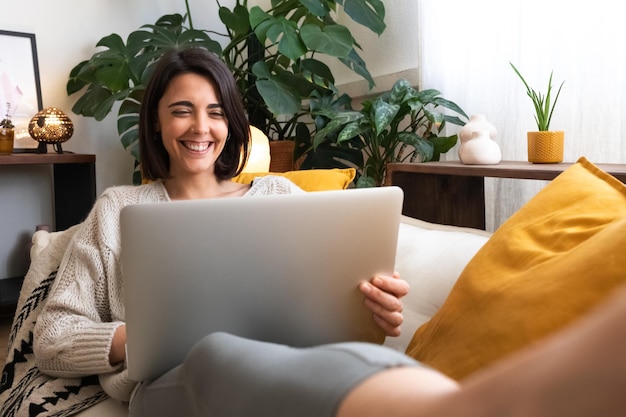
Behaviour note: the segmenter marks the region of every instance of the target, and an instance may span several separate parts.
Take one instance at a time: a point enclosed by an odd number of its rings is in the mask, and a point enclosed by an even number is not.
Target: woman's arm
[[[73,377],[112,372],[120,368],[111,366],[109,356],[114,333],[123,324],[124,312],[121,296],[121,280],[117,252],[119,248],[119,229],[117,222],[119,215],[119,203],[105,193],[97,202],[89,216],[80,227],[69,244],[46,302],[37,320],[34,332],[34,351],[38,366],[41,370],[54,376]]]

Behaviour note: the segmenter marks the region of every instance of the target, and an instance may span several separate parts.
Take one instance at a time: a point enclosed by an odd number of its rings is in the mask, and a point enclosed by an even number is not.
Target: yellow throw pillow
[[[323,169],[301,170],[282,172],[244,173],[233,178],[233,181],[244,184],[250,184],[255,178],[268,175],[283,176],[290,180],[301,188],[306,191],[312,191],[335,190],[346,189],[354,179],[357,171],[353,168],[337,169]]]
[[[467,265],[442,307],[431,320],[417,330],[406,351],[408,355],[456,379],[461,379],[475,371],[565,325],[593,306],[626,279],[626,186],[588,161],[583,157],[551,182],[498,229]]]

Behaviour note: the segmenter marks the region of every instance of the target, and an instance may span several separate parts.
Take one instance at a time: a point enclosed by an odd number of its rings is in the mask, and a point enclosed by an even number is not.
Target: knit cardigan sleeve
[[[61,262],[57,277],[35,327],[33,347],[39,370],[57,377],[76,377],[96,374],[101,376],[100,380],[107,394],[121,400],[127,400],[134,385],[127,377],[123,365],[111,366],[109,362],[109,354],[114,332],[125,320],[122,279],[119,260],[120,246],[119,213],[125,205],[160,199],[149,195],[156,187],[117,187],[107,190],[97,201],[90,214],[73,237]]]

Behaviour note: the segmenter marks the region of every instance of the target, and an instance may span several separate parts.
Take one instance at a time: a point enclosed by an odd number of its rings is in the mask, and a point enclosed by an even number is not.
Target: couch
[[[401,337],[387,337],[385,345],[401,351],[405,350],[416,329],[431,318],[443,303],[459,275],[467,263],[491,235],[484,231],[472,229],[438,225],[403,216],[399,231],[396,261],[396,268],[411,285],[411,290],[404,300],[404,321]],[[114,400],[108,399],[77,415],[83,417],[111,417],[128,415],[126,408]],[[33,236],[32,256],[37,257],[57,234],[39,230]]]
[[[404,322],[401,337],[385,339],[385,345],[404,352],[458,380],[518,349],[564,326],[591,308],[626,281],[626,256],[622,253],[626,243],[626,186],[585,159],[581,159],[551,182],[492,234],[478,230],[433,224],[403,216],[399,230],[395,267],[412,288],[404,300]],[[82,412],[79,416],[126,416],[126,410],[114,401],[106,400]],[[64,234],[39,231],[33,237],[32,258],[36,259],[44,254],[47,246],[62,238]],[[353,173],[340,170],[336,172],[325,171],[332,181],[331,187],[344,188],[351,180]],[[316,187],[321,182],[318,178],[308,185]]]

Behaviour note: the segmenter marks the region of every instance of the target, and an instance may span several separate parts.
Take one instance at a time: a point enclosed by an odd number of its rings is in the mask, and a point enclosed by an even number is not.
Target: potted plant
[[[535,120],[537,125],[538,131],[527,131],[528,161],[534,163],[557,163],[563,161],[564,135],[564,131],[554,131],[550,130],[550,124],[555,106],[561,91],[564,81],[560,84],[553,102],[551,97],[552,89],[552,79],[553,73],[551,72],[548,83],[547,89],[545,95],[531,88],[519,71],[511,62],[511,66],[523,83],[532,102],[535,110]]]
[[[338,5],[342,5],[347,15],[355,21],[379,34],[385,29],[383,3],[379,0],[353,0],[344,4],[344,0],[327,0],[312,2],[289,0],[273,0],[270,9],[264,10],[257,6],[248,8],[248,0],[237,0],[232,10],[220,5],[219,14],[226,33],[194,29],[188,2],[186,16],[175,14],[162,16],[154,25],[145,25],[130,33],[125,43],[118,34],[111,34],[101,39],[96,45],[105,49],[95,53],[91,58],[78,64],[72,69],[67,86],[68,95],[82,94],[71,110],[75,113],[101,120],[109,114],[115,101],[122,101],[118,114],[118,131],[123,145],[138,160],[138,113],[144,89],[150,74],[152,64],[167,50],[173,47],[202,46],[218,54],[233,72],[253,124],[261,129],[273,139],[293,138],[300,118],[308,114],[308,108],[302,104],[314,92],[320,95],[332,94],[334,83],[332,72],[317,56],[334,56],[373,85],[373,79],[356,51],[359,47],[349,30],[336,22],[333,17]],[[227,38],[224,46],[212,39],[211,35]]]
[[[401,79],[395,83],[390,91],[382,93],[373,99],[364,101],[361,110],[341,109],[341,97],[313,111],[318,128],[308,146],[302,146],[300,154],[304,157],[303,166],[307,167],[311,164],[343,167],[354,166],[358,172],[357,187],[379,186],[384,184],[386,165],[391,162],[439,160],[440,154],[445,153],[455,145],[458,138],[456,134],[449,136],[440,136],[447,123],[461,126],[466,123],[458,117],[468,118],[464,111],[455,103],[442,97],[439,91],[432,89],[416,91],[407,80]],[[438,110],[450,110],[456,114],[448,115]],[[325,157],[320,159],[319,149]]]

